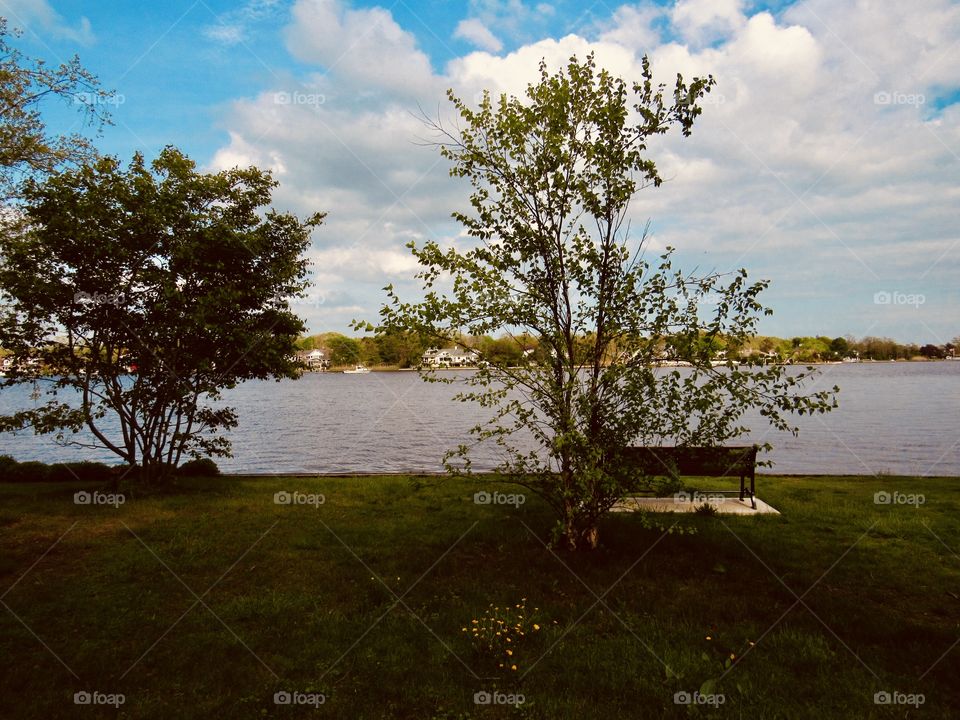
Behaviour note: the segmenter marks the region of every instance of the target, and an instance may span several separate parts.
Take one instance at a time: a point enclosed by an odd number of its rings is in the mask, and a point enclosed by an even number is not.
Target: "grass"
[[[960,490],[952,479],[761,477],[761,497],[782,511],[782,516],[615,515],[602,528],[602,550],[586,555],[554,554],[543,545],[553,522],[545,505],[531,497],[521,507],[473,504],[474,484],[434,478],[365,477],[354,479],[181,479],[174,493],[129,495],[120,507],[73,504],[77,484],[0,485],[0,716],[7,718],[121,717],[140,718],[602,718],[613,717],[822,718],[952,717],[960,702]],[[523,629],[506,657],[503,643],[473,641],[472,626],[506,618]],[[121,707],[74,705],[74,692],[123,693]],[[874,704],[874,694],[882,691],[924,695],[920,708]],[[923,505],[874,504],[875,492],[923,494]],[[701,691],[718,705],[676,705],[675,693]],[[499,692],[498,700],[524,698],[522,706],[474,703],[477,692]],[[285,690],[322,705],[274,705],[274,694]],[[297,491],[317,504],[275,505],[278,491]]]

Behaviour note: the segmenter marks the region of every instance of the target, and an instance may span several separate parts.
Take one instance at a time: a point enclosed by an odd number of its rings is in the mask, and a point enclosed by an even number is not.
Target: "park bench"
[[[727,477],[740,476],[739,499],[750,498],[752,508],[756,510],[755,487],[755,471],[758,446],[728,446],[706,447],[685,446],[675,447],[648,447],[638,446],[625,448],[626,461],[649,475],[669,477],[677,479],[682,476]],[[738,491],[710,491],[719,494],[734,494]],[[745,483],[749,478],[749,490]]]

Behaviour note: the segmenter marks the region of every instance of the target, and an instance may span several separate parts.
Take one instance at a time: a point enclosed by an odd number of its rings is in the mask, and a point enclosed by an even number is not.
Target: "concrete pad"
[[[757,508],[753,509],[748,498],[741,501],[738,497],[722,497],[714,495],[704,495],[702,499],[696,496],[691,497],[681,492],[680,496],[655,498],[649,497],[626,497],[611,508],[611,512],[633,512],[638,511],[691,513],[704,504],[714,507],[719,514],[753,515],[768,514],[780,515],[779,511],[758,498],[756,500]]]

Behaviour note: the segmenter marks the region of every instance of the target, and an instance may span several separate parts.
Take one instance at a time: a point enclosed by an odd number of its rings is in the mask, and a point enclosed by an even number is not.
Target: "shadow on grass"
[[[520,507],[474,504],[475,482],[374,478],[287,478],[183,480],[160,492],[136,494],[121,506],[73,504],[78,485],[0,487],[0,590],[1,714],[5,717],[117,716],[114,707],[74,705],[75,692],[125,696],[120,711],[132,717],[430,717],[789,717],[894,717],[914,708],[874,703],[877,692],[924,696],[923,717],[947,717],[960,702],[958,630],[960,571],[957,493],[949,480],[894,478],[763,478],[764,499],[782,511],[782,516],[616,515],[603,524],[601,550],[587,554],[556,553],[544,545],[554,522],[546,506],[532,497]],[[476,639],[473,620],[519,625],[525,634],[491,643]],[[875,493],[898,490],[925,494],[923,505],[876,505]],[[277,504],[276,493],[296,494],[296,502]]]

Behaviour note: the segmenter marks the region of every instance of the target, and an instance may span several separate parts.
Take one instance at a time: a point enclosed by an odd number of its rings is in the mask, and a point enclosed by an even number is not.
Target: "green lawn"
[[[761,477],[760,496],[782,511],[782,516],[618,515],[604,523],[600,552],[581,555],[554,554],[543,545],[552,524],[546,506],[532,497],[519,507],[473,504],[475,486],[459,480],[364,477],[359,479],[230,479],[183,481],[169,494],[129,496],[121,507],[74,505],[75,485],[0,485],[0,717],[256,718],[618,718],[650,717],[811,718],[954,717],[960,702],[960,494],[956,479]],[[472,638],[490,614],[525,631],[492,650]],[[923,494],[923,505],[875,505],[876,491]],[[876,705],[873,696],[882,691],[924,696],[922,706]],[[317,505],[275,505],[274,493],[285,490],[325,496]],[[74,704],[75,692],[124,695],[121,707]],[[674,694],[701,690],[712,705],[677,705]],[[474,703],[478,692],[499,692],[498,701],[523,698],[523,705]],[[313,705],[275,705],[273,694],[286,691]]]

